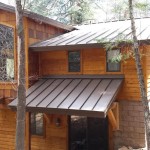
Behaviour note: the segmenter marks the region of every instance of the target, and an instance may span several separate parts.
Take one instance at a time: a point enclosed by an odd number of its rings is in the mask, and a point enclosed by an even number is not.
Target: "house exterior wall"
[[[39,76],[39,64],[38,66],[39,58],[39,54],[30,52],[28,52],[28,48],[30,44],[40,41],[52,36],[65,32],[63,29],[60,29],[40,22],[36,22],[32,20],[25,17],[24,16],[24,20],[25,42],[26,64],[26,82],[27,82],[26,86],[27,88],[32,85],[32,84]],[[0,103],[0,149],[7,150],[14,150],[15,148],[15,143],[16,121],[16,113],[6,107],[9,102],[9,98],[14,98],[16,97],[16,93],[17,83],[5,82],[0,82],[0,97],[5,97],[5,103]],[[42,150],[52,149],[57,150],[66,150],[67,148],[66,140],[67,138],[67,120],[66,116],[60,116],[62,123],[61,127],[57,128],[54,123],[54,119],[55,120],[57,116],[53,115],[54,116],[50,117],[52,122],[49,123],[45,122],[45,136],[43,137],[35,136],[31,136],[31,139],[32,149],[35,150],[39,149]],[[13,27],[15,32],[15,46],[14,44],[15,50],[14,48],[15,54],[15,76],[17,73],[17,53],[17,46],[16,27],[16,23],[15,14],[2,10],[0,10],[0,24],[2,24],[8,26]],[[30,124],[26,123],[26,143],[26,150],[29,149],[29,145],[28,147],[27,144],[29,144],[29,137],[27,137],[27,132],[29,132],[29,125]],[[29,30],[32,29],[34,34],[32,37],[30,37]],[[40,36],[42,32],[42,37],[40,37]],[[27,114],[27,120],[29,119]],[[27,60],[31,60],[30,62]]]
[[[133,58],[132,58],[125,62],[122,62],[121,67],[121,71],[117,73],[115,72],[106,72],[106,53],[104,49],[81,49],[81,72],[75,74],[78,74],[125,74],[125,79],[122,88],[117,98],[120,104],[120,131],[115,131],[110,140],[111,145],[110,149],[113,149],[113,144],[117,150],[117,148],[124,145],[128,146],[129,145],[135,147],[140,147],[144,146],[143,136],[144,138],[143,113],[142,108],[140,100],[140,93],[134,60]],[[53,75],[74,74],[69,72],[68,71],[68,54],[67,50],[54,51],[48,52],[28,52],[28,46],[33,43],[34,43],[64,32],[63,30],[45,24],[41,24],[30,19],[24,18],[25,26],[26,69],[27,89],[38,77],[48,75]],[[45,134],[43,137],[35,136],[31,136],[31,146],[32,150],[45,150],[49,149],[56,150],[67,150],[68,144],[68,125],[67,116],[59,116],[62,120],[62,124],[59,128],[55,126],[55,120],[58,116],[56,115],[48,115],[50,120],[45,120]],[[0,104],[0,149],[7,150],[11,150],[15,149],[15,143],[16,113],[8,109],[4,108],[4,105]],[[0,10],[0,23],[16,28],[15,25],[15,14]],[[0,96],[9,97],[14,97],[16,96],[14,88],[17,84],[13,85],[10,83],[0,83]],[[148,56],[150,53],[149,51],[148,53],[149,47],[146,47],[146,55],[143,62],[145,79],[148,91],[149,95],[150,66],[150,61]],[[17,45],[15,42],[15,52]],[[112,130],[110,126],[110,134]],[[29,33],[29,29],[31,33]]]
[[[124,74],[125,76],[124,82],[122,87],[117,98],[117,101],[119,101],[120,107],[120,127],[119,131],[113,131],[113,135],[109,135],[110,144],[110,149],[114,149],[116,150],[120,147],[124,145],[127,146],[131,146],[135,148],[139,147],[143,147],[145,146],[145,142],[143,114],[143,110],[142,105],[140,99],[140,93],[138,81],[136,71],[135,63],[133,58],[131,58],[121,64],[121,71],[116,73],[117,72],[106,72],[106,53],[104,49],[85,49],[81,50],[81,72],[75,74]],[[40,76],[69,74],[73,74],[69,72],[68,71],[68,52],[64,50],[65,51],[61,51],[41,52],[40,55],[40,62],[39,60],[40,68]],[[146,80],[146,78],[147,70],[145,73],[145,63],[146,59],[145,56],[142,60],[142,64],[144,69],[144,76]],[[112,132],[112,128],[110,126],[109,131],[111,133]]]
[[[16,121],[16,113],[11,111],[12,110],[4,109],[0,109],[0,149],[3,150],[15,150],[15,137]]]
[[[71,74],[124,74],[125,76],[125,78],[123,86],[119,94],[117,99],[120,100],[132,100],[136,101],[140,100],[140,93],[136,71],[134,59],[132,58],[125,62],[122,62],[121,67],[121,71],[119,72],[106,72],[106,51],[103,49],[85,49],[81,50],[81,72],[77,73],[72,73],[68,72],[68,52],[64,50],[65,51],[58,51],[44,52],[40,52],[40,67],[39,72],[40,70],[40,76],[54,75]]]
[[[68,146],[67,141],[68,129],[67,120],[67,116],[63,115],[49,115],[47,114],[50,120],[49,121],[45,121],[45,129],[44,133],[45,133],[43,137],[39,136],[31,136],[31,149],[34,150],[49,150],[47,149],[54,150],[67,150]],[[58,116],[61,120],[61,124],[60,127],[58,127],[55,125],[55,121]]]
[[[144,116],[143,107],[141,101],[126,101],[124,100],[119,102],[120,110],[120,127],[119,131],[115,131],[114,134],[113,139],[114,137],[114,149],[117,150],[121,147],[124,146],[131,146],[134,148],[141,148],[145,147],[145,137],[144,120]]]

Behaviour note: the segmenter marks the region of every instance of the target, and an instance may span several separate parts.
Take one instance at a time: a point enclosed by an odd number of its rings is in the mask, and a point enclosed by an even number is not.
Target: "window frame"
[[[82,67],[81,63],[82,65],[81,61],[82,55],[81,50],[70,50],[68,51],[67,52],[67,64],[68,68],[67,69],[68,73],[71,73],[69,74],[73,73],[80,74],[82,69]],[[69,53],[72,52],[79,52],[80,60],[80,61],[76,63],[79,63],[80,67],[80,70],[78,71],[71,71],[69,70],[70,66],[69,67],[70,63],[72,63],[74,62],[70,62],[69,59]]]
[[[106,49],[106,72],[110,72],[114,73],[112,72],[119,73],[120,73],[122,68],[121,66],[121,62],[119,62],[119,70],[109,70],[108,67],[108,61],[107,63],[108,59],[108,51]],[[109,51],[118,50],[120,53],[121,51],[121,49],[117,48],[115,49],[113,49]]]
[[[12,80],[15,84],[16,83],[17,77],[17,50],[16,52],[17,46],[17,40],[16,31],[16,27],[10,24],[4,22],[0,22],[0,25],[6,26],[7,27],[12,28],[14,36],[13,39],[14,44],[13,42],[14,48],[13,46],[14,50],[14,53],[13,51],[14,57],[14,79],[9,81],[8,80],[4,81],[1,81],[0,79],[0,83],[3,84],[3,83],[6,84],[12,84]]]
[[[33,113],[34,115],[34,116],[39,113],[41,112],[31,112],[30,113],[30,118],[29,116],[30,123],[30,127],[29,131],[30,129],[30,134],[32,137],[36,137],[43,138],[45,137],[45,132],[46,128],[45,130],[45,124],[44,113],[40,113],[43,115],[43,128],[42,126],[43,130],[43,132],[40,136],[40,134],[32,134],[31,129],[32,129],[31,126],[32,126],[31,121],[31,114]]]

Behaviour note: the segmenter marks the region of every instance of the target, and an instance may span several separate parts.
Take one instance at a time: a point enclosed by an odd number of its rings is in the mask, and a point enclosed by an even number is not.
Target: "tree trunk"
[[[18,91],[17,95],[18,99],[17,110],[17,118],[16,135],[16,150],[24,150],[25,144],[25,109],[26,97],[25,80],[25,51],[24,36],[23,19],[23,12],[21,2],[21,0],[16,0],[16,23],[17,27],[18,47]]]
[[[131,27],[133,38],[133,43],[134,41],[133,47],[134,45],[133,49],[135,56],[135,60],[137,72],[137,74],[139,82],[141,97],[142,102],[144,110],[144,116],[145,124],[146,140],[147,138],[146,145],[148,150],[150,150],[150,126],[149,122],[150,124],[149,108],[147,96],[147,94],[144,81],[144,77],[141,63],[140,54],[139,46],[136,34],[135,24],[133,14],[133,7],[132,0],[129,0],[129,9],[130,13]]]

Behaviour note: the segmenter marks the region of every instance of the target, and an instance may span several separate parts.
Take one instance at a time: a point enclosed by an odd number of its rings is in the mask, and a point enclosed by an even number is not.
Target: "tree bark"
[[[26,97],[25,80],[25,51],[24,36],[23,19],[23,12],[21,2],[21,0],[16,0],[16,20],[17,32],[18,50],[18,90],[17,95],[18,99],[17,108],[17,117],[16,134],[16,150],[24,150],[25,144],[25,109]]]
[[[133,49],[135,56],[136,70],[137,68],[137,74],[139,82],[141,97],[142,102],[144,110],[145,129],[146,135],[146,140],[147,138],[146,145],[147,149],[150,150],[150,122],[149,107],[148,103],[147,94],[144,81],[144,77],[141,63],[140,54],[139,46],[136,34],[135,24],[134,20],[133,11],[133,7],[132,0],[129,0],[129,9],[130,13],[131,27],[133,38]]]

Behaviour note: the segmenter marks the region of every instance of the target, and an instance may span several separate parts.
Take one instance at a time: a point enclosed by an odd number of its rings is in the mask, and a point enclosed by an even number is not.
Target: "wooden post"
[[[119,128],[119,104],[116,102],[115,102],[111,105],[113,106],[109,109],[108,113],[108,117],[109,121],[111,124],[113,128],[113,130],[118,130]]]

